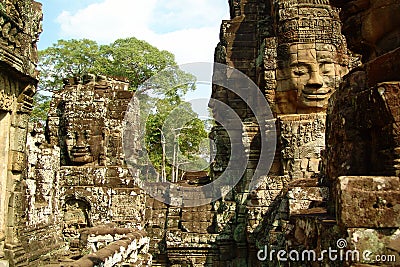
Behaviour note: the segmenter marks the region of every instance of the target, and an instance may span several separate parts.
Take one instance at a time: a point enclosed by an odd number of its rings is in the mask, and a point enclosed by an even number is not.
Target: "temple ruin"
[[[139,110],[127,81],[95,74],[65,78],[63,90],[54,92],[45,128],[28,123],[38,79],[36,43],[41,31],[41,4],[31,0],[0,0],[1,51],[0,126],[0,266],[211,266],[215,267],[236,266],[398,266],[400,262],[400,100],[400,15],[400,3],[395,0],[358,1],[322,0],[229,0],[231,19],[222,22],[219,42],[215,50],[215,62],[228,66],[223,69],[215,68],[211,98],[227,105],[222,108],[210,100],[215,123],[210,136],[217,148],[209,176],[214,181],[224,174],[230,163],[245,155],[248,159],[244,173],[235,187],[220,199],[199,207],[184,207],[167,204],[146,194],[136,182],[145,168],[128,169],[123,146],[124,118],[128,109]],[[250,106],[259,103],[250,92],[246,100],[217,82],[223,80],[242,90],[247,90],[250,83],[233,74],[230,68],[241,71],[256,85],[271,108],[271,115],[259,120]],[[270,131],[276,132],[275,148],[270,168],[264,168],[261,146]],[[241,121],[230,128],[219,123],[226,114],[226,108],[232,109]],[[189,180],[180,182],[183,187],[195,187],[210,182],[194,174]],[[143,149],[137,144],[129,157],[140,159]],[[240,155],[230,155],[234,146],[242,150]],[[199,192],[198,198],[207,198],[207,192]],[[140,121],[138,110],[132,121]],[[160,181],[158,189],[168,188]],[[139,130],[132,123],[132,134]],[[255,176],[257,187],[252,182]]]

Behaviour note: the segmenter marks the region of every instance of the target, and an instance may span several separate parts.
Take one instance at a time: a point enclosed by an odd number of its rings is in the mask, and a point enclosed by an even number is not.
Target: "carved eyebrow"
[[[318,60],[322,60],[326,59],[329,60],[333,60],[332,55],[330,54],[323,53],[325,54],[317,54],[317,58]]]
[[[333,59],[329,58],[323,58],[319,60],[318,59],[318,63],[326,63],[331,64],[329,63],[334,63]]]
[[[290,64],[290,67],[299,66],[304,66],[306,67],[310,65],[310,63],[305,61],[297,61],[297,60],[293,62]]]

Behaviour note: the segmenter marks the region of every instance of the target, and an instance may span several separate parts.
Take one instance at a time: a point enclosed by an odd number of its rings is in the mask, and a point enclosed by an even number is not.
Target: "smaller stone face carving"
[[[88,214],[89,208],[89,204],[82,200],[74,199],[70,199],[66,201],[64,208],[64,228],[63,233],[70,236],[76,234],[78,229],[83,228],[90,226]]]
[[[78,164],[85,164],[95,162],[99,162],[100,164],[104,156],[103,135],[103,127],[101,121],[97,121],[89,119],[81,120],[78,125],[74,125],[74,127],[66,127],[66,141],[65,139],[69,160],[73,163]]]
[[[338,63],[335,46],[330,44],[301,43],[297,44],[279,46],[278,55],[285,60],[280,61],[280,67],[277,72],[277,85],[278,89],[276,95],[278,107],[282,113],[309,113],[322,110],[326,110],[329,98],[334,91],[344,70]]]
[[[123,120],[129,103],[134,93],[127,90],[129,84],[123,81],[92,75],[83,76],[64,80],[65,84],[64,89],[54,94],[52,103],[50,108],[46,134],[49,142],[60,147],[61,153],[61,166],[112,166],[123,165],[122,134]]]

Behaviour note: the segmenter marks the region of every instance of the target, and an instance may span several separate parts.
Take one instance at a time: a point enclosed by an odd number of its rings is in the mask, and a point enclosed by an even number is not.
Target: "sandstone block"
[[[337,215],[341,224],[349,228],[365,227],[370,228],[389,228],[400,227],[400,177],[371,177],[355,176],[353,177],[339,177],[338,192],[338,206]]]

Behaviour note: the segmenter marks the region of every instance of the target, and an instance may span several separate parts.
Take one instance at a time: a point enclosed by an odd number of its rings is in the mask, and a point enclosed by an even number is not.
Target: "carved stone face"
[[[337,62],[337,55],[335,46],[328,44],[292,44],[286,48],[282,55],[283,59],[280,67],[277,71],[277,85],[276,100],[280,113],[286,114],[301,113],[311,113],[326,110],[329,98],[335,90],[339,80],[342,75],[344,70]]]
[[[75,200],[70,200],[65,204],[64,211],[64,232],[68,232],[74,229],[84,228],[90,225],[88,214],[89,210],[87,203],[83,201],[77,200],[73,199]]]
[[[66,128],[66,146],[68,154],[69,160],[73,163],[79,165],[90,163],[94,163],[95,164],[99,162],[104,152],[103,137],[102,131],[103,129],[102,125],[99,122],[92,119],[84,119],[79,121],[75,119],[72,124],[69,124]]]

